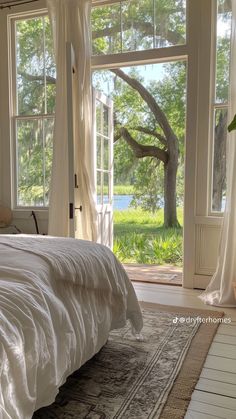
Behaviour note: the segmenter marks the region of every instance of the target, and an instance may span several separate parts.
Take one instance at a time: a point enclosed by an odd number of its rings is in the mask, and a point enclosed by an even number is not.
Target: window
[[[228,94],[229,86],[230,49],[231,31],[231,13],[230,2],[226,2],[223,0],[217,0],[216,31],[216,47],[215,74],[213,106],[213,165],[212,188],[212,202],[211,206],[213,212],[220,212],[224,210],[225,203],[226,181],[226,147],[227,125]]]
[[[92,13],[92,26],[93,54],[97,55],[119,53],[164,47],[185,44],[186,40],[186,0],[172,0],[168,1],[158,0],[126,0],[122,1],[112,2],[112,4],[94,7]]]
[[[110,113],[111,105],[109,100],[96,92],[95,104],[96,108],[96,161],[97,159],[96,168],[97,190],[97,204],[107,204],[112,202],[111,190],[112,188],[110,183],[112,167],[112,157],[110,147],[110,138],[112,134],[112,118],[110,117]]]
[[[51,30],[48,15],[38,16],[12,20],[13,42],[13,59],[15,63],[13,67],[13,116],[15,139],[15,153],[16,157],[15,174],[15,207],[46,207],[48,203],[49,185],[50,181],[52,157],[52,138],[54,121],[55,101],[55,86],[56,72],[54,60]]]

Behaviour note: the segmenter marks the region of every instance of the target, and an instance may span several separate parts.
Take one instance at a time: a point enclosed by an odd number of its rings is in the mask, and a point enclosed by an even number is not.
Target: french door
[[[98,217],[98,242],[104,244],[112,249],[113,245],[113,211],[112,207],[113,195],[113,104],[111,100],[102,93],[95,90],[93,92],[93,117],[94,139],[94,159],[96,167],[95,173],[96,181],[96,205]]]
[[[98,236],[97,241],[111,248],[113,247],[113,212],[112,208],[113,194],[113,104],[111,100],[103,94],[93,89],[93,133],[94,167],[96,191],[96,203],[98,231]],[[78,174],[76,173],[75,150],[76,149],[73,128],[74,123],[73,118],[73,89],[74,59],[73,47],[71,43],[67,43],[66,47],[67,63],[67,93],[68,145],[69,177],[68,175],[69,187],[69,231],[71,237],[82,238],[79,226],[82,222],[81,214],[82,216],[83,206],[80,201],[78,184],[79,184]]]

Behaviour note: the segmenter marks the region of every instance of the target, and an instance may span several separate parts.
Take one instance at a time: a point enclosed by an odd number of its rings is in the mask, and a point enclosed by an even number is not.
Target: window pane
[[[104,204],[108,204],[109,202],[110,191],[109,188],[109,174],[105,172],[103,176],[104,176],[103,194],[103,202]]]
[[[97,172],[97,204],[102,204],[102,172],[98,171]]]
[[[20,20],[16,22],[16,43],[17,53],[16,57],[17,75],[17,88],[18,110],[18,114],[35,114],[44,113],[45,104],[44,85],[44,61],[43,22],[42,17],[24,20]]]
[[[44,119],[44,170],[44,206],[48,206],[49,202],[49,192],[51,177],[52,164],[53,152],[53,136],[54,122],[54,118],[53,118]]]
[[[105,170],[109,170],[109,141],[105,139],[104,138],[103,147],[103,169]]]
[[[97,133],[101,134],[102,132],[102,103],[98,100],[96,100],[96,129]]]
[[[102,160],[101,156],[102,150],[102,139],[100,135],[97,135],[97,148],[96,152],[97,156],[97,168],[100,169],[102,168]]]
[[[55,108],[55,80],[56,76],[55,65],[53,54],[52,36],[48,17],[39,17],[16,21],[16,66],[17,72],[16,77],[17,99],[17,111],[18,115],[25,115],[53,113]]]
[[[218,0],[217,28],[217,37],[216,60],[216,102],[223,103],[228,101],[229,74],[230,60],[230,50],[231,28],[231,22],[232,14],[230,6],[230,2],[225,2],[225,0]]]
[[[154,32],[153,17],[153,0],[130,0],[122,3],[122,51],[132,51],[148,49],[153,48],[153,36]]]
[[[108,106],[103,105],[103,135],[108,136],[109,122],[109,111],[107,107]]]
[[[111,6],[95,7],[92,10],[91,18],[92,32],[92,51],[94,55],[103,54],[109,54],[116,53],[121,51],[121,32],[120,9],[120,2]]]
[[[224,107],[223,109],[216,109],[215,114],[214,142],[214,150],[213,173],[212,196],[212,211],[223,211],[225,204],[226,180],[226,147],[227,125],[227,111]]]
[[[47,106],[46,113],[51,114],[55,113],[55,109],[56,87],[56,67],[53,46],[53,40],[51,26],[48,16],[45,16],[44,19],[45,42],[45,62],[46,84],[46,102]]]
[[[52,152],[53,119],[43,120],[30,119],[32,120],[21,120],[17,121],[17,186],[18,193],[17,200],[17,205],[22,206],[47,206],[48,202],[49,186],[51,174]]]
[[[35,120],[31,120],[29,121],[18,121],[17,126],[17,135],[18,179],[18,205],[26,205],[30,206],[39,205],[43,205],[44,201],[43,180],[43,134],[41,121]]]
[[[174,0],[168,1],[158,0],[154,0],[154,24],[155,38],[154,47],[157,48],[178,45],[185,44],[186,40],[186,0]]]
[[[92,8],[92,28],[93,50],[93,55],[117,53],[164,47],[183,44],[186,42],[186,0],[169,0],[168,2],[161,0],[127,0],[107,6],[97,7]]]

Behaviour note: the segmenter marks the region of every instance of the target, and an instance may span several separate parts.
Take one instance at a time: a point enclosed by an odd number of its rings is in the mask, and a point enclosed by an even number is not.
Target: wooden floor
[[[136,281],[140,282],[151,283],[164,284],[182,286],[182,269],[183,268],[169,265],[157,265],[153,264],[149,265],[143,264],[137,264],[133,263],[131,264],[123,264],[124,267],[129,277],[132,281]]]
[[[212,419],[217,418],[236,419],[236,309],[230,309],[208,306],[204,305],[198,297],[200,292],[196,290],[188,290],[181,287],[175,287],[163,285],[133,282],[134,287],[139,300],[148,302],[187,307],[224,311],[226,317],[231,319],[231,323],[220,325],[211,346],[198,382],[194,391],[192,397],[185,419]]]

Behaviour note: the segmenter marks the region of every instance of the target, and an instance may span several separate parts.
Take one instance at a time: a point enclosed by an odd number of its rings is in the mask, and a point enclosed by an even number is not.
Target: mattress
[[[110,330],[123,327],[128,318],[135,332],[139,333],[142,328],[142,316],[133,287],[122,266],[111,251],[105,246],[86,241],[64,238],[58,238],[46,236],[2,235],[0,239],[0,322],[1,331],[0,340],[0,419],[32,419],[33,412],[39,408],[50,404],[54,401],[59,388],[70,374],[77,369],[101,349],[108,337]]]

